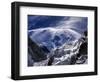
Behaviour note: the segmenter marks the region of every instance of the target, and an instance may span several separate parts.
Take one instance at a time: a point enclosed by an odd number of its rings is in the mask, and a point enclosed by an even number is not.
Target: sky
[[[30,30],[42,28],[46,28],[50,27],[55,28],[60,28],[64,29],[62,28],[66,29],[69,28],[81,33],[82,32],[86,31],[87,30],[88,18],[86,17],[81,17],[67,16],[53,16],[39,15],[28,15],[28,30]]]

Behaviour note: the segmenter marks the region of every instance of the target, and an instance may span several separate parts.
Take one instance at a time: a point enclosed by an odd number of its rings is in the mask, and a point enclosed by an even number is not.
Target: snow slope
[[[57,28],[47,27],[49,28],[42,28],[33,30],[29,30],[29,34],[31,32],[30,38],[34,41],[39,45],[44,45],[50,50],[57,48],[61,46],[65,43],[70,43],[82,37],[83,36],[79,33],[71,29],[66,29],[62,28],[64,29],[60,28],[61,29]]]

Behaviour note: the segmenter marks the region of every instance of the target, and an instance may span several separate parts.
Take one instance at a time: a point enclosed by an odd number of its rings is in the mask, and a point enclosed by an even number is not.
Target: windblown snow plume
[[[79,17],[61,16],[41,16],[29,15],[28,18],[28,66],[44,66],[61,65],[68,65],[83,64],[87,64],[88,62],[88,44],[87,27],[87,21],[88,21],[87,17]]]

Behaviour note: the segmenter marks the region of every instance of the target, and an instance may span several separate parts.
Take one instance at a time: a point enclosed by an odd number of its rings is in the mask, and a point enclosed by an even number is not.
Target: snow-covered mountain
[[[53,28],[51,27],[49,28],[42,28],[33,30],[29,30],[30,38],[39,45],[41,45],[42,47],[42,45],[47,47],[48,49],[48,50],[52,51],[50,50],[55,49],[61,46],[65,43],[68,43],[69,44],[78,39],[82,37],[83,36],[79,33],[71,29],[66,29],[62,28],[64,29],[60,28],[61,29],[57,28]]]
[[[50,65],[65,65],[63,64],[67,65],[74,64],[78,62],[79,63],[83,63],[85,62],[87,58],[86,59],[87,55],[86,57],[87,54],[81,56],[80,55],[78,60],[77,55],[77,53],[78,55],[80,51],[80,47],[84,42],[84,40],[82,39],[84,36],[85,35],[81,34],[74,30],[70,28],[69,29],[61,28],[55,28],[50,27],[46,28],[42,28],[31,30],[28,31],[29,36],[33,42],[34,41],[40,48],[42,48],[45,53],[47,53],[47,58],[48,59],[37,62],[34,62],[33,65],[35,66],[39,66],[43,65],[41,66]],[[77,58],[77,62],[76,60]],[[32,61],[34,61],[33,59]],[[81,57],[83,58],[80,58]]]

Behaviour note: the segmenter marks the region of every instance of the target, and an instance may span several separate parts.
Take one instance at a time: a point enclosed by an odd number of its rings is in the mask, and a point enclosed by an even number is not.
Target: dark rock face
[[[40,47],[45,53],[49,53],[50,52],[46,46],[42,46]]]
[[[34,61],[33,60],[30,54],[28,54],[28,66],[33,66]]]
[[[85,36],[88,36],[88,34],[86,30],[84,33]]]
[[[88,57],[88,41],[86,37],[87,37],[87,31],[84,32],[85,37],[81,39],[84,41],[81,45],[79,51],[79,53],[77,55],[77,59],[76,63],[78,64],[82,64],[86,62]]]
[[[71,58],[70,64],[72,65],[76,63],[76,59],[77,59],[76,55],[73,55]]]
[[[50,58],[48,62],[48,66],[52,65],[52,64],[54,60],[54,56],[50,57]]]
[[[34,61],[38,62],[39,61],[47,59],[47,56],[43,50],[33,41],[29,38],[28,39],[28,51]]]
[[[79,53],[84,55],[87,54],[87,42],[84,43],[80,46]]]

